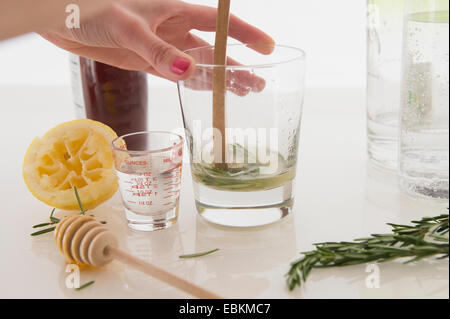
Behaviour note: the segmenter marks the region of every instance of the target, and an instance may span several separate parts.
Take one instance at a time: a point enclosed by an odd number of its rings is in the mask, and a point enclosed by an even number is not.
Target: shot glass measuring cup
[[[129,134],[119,137],[112,142],[115,168],[119,183],[119,187],[125,212],[129,227],[135,230],[144,231],[150,231],[167,228],[177,222],[181,180],[183,145],[184,141],[182,137],[176,134],[165,132],[141,132]],[[126,147],[133,144],[132,148]]]

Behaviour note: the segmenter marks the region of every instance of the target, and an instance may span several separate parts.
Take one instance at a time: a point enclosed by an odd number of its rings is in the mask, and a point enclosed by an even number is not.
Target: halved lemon
[[[36,198],[53,207],[68,210],[78,210],[79,208],[74,191],[74,185],[79,193],[84,209],[91,209],[108,200],[118,189],[118,184],[114,169],[114,162],[110,143],[118,136],[111,128],[99,122],[86,119],[81,119],[63,123],[51,129],[41,138],[34,138],[26,153],[23,165],[23,178],[29,190]]]

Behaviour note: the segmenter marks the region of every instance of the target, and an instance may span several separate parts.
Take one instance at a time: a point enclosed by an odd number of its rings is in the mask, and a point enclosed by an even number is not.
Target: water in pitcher
[[[403,17],[406,0],[368,0],[368,54],[367,93],[367,137],[369,158],[379,166],[393,170],[397,168],[399,118],[401,100],[401,65],[402,49]]]
[[[449,52],[449,34],[448,11],[440,11],[438,12],[423,12],[410,15],[407,21],[405,35],[405,57],[402,120],[401,142],[400,181],[403,189],[417,197],[432,198],[437,201],[448,202],[449,194],[449,74],[448,66]]]

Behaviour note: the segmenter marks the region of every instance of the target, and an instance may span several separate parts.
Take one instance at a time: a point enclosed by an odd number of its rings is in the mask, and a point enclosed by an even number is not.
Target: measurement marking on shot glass
[[[142,227],[151,227],[154,220],[153,217],[144,217],[141,215],[156,215],[162,220],[171,217],[170,211],[178,208],[179,196],[174,190],[181,185],[180,184],[182,161],[182,152],[178,150],[179,158],[163,156],[167,153],[164,148],[161,152],[149,153],[145,151],[141,153],[130,153],[130,158],[124,159],[119,163],[115,162],[121,193],[127,215],[128,222],[136,213],[142,221]],[[160,133],[155,133],[155,138],[160,139]],[[149,136],[149,141],[145,140],[146,145],[150,140]],[[129,227],[133,227],[129,222]]]

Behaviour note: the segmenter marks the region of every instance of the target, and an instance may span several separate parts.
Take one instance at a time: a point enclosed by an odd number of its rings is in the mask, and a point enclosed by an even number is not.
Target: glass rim
[[[297,52],[296,56],[292,58],[281,60],[283,61],[268,63],[251,64],[243,65],[226,65],[225,68],[228,69],[237,69],[258,68],[262,68],[273,67],[279,65],[288,63],[299,60],[305,61],[306,55],[305,51],[299,48],[292,46],[279,44],[275,44],[273,48],[280,48],[289,49]],[[189,54],[190,52],[208,49],[211,49],[215,47],[214,45],[206,45],[201,47],[191,48],[182,52]],[[196,67],[207,68],[213,68],[224,67],[224,65],[212,64],[200,63],[196,63]],[[240,46],[249,47],[252,43],[234,43],[230,44],[227,44],[227,47]]]
[[[183,145],[185,139],[180,135],[172,132],[164,131],[139,131],[141,132],[136,132],[123,135],[116,138],[111,142],[112,147],[113,151],[118,151],[126,153],[135,155],[140,154],[150,154],[166,152]],[[164,148],[160,148],[153,150],[145,150],[141,151],[135,150],[126,150],[118,148],[115,144],[118,140],[123,139],[127,137],[139,135],[151,135],[153,134],[163,134],[167,136],[174,136],[178,138],[179,142],[174,145],[169,146]]]

